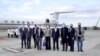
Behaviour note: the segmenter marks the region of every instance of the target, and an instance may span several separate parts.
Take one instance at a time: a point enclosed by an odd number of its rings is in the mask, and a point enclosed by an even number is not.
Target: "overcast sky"
[[[29,20],[31,21],[35,20],[35,22],[42,22],[46,21],[44,19],[48,18],[50,19],[53,17],[49,15],[51,13],[57,11],[71,11],[69,10],[75,11],[74,13],[66,14],[61,14],[59,17],[59,23],[66,23],[68,25],[72,23],[73,24],[76,26],[78,22],[80,22],[85,26],[91,26],[95,25],[97,21],[100,17],[99,14],[100,16],[100,0],[0,0],[0,17],[1,17],[0,19],[5,18],[7,19],[14,18],[14,20],[22,20],[24,19],[18,19],[21,18],[27,18],[24,20]],[[100,23],[97,25],[100,26]]]

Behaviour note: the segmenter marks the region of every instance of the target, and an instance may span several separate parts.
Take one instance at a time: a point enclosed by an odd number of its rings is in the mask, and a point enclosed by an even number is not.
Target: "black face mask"
[[[81,28],[81,25],[78,25],[79,28]]]
[[[70,28],[73,28],[71,25]]]

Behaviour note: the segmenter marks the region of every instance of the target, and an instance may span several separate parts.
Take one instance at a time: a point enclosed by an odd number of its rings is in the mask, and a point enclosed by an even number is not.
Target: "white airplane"
[[[20,28],[21,27],[23,22],[24,22],[25,26],[27,26],[27,22],[29,22],[31,26],[38,25],[45,26],[46,24],[46,20],[48,19],[45,20],[43,21],[45,22],[40,22],[44,20],[41,20],[38,20],[38,23],[34,22],[35,20],[33,18],[31,22],[31,20],[27,21],[25,19],[25,21],[22,19],[21,18],[17,20],[15,18],[11,19],[4,19],[0,18],[1,19],[3,20],[0,20],[0,27],[1,31],[3,29],[9,29]],[[49,21],[51,25],[55,23],[55,21],[51,19],[50,21],[49,19]]]
[[[29,23],[31,24],[35,23],[33,21],[29,21],[19,20],[21,19],[16,20],[15,18],[8,19],[0,18],[1,19],[0,22],[0,29],[10,29],[17,28],[21,26],[24,21],[25,25],[27,22],[31,22]]]
[[[44,20],[45,22],[44,23],[42,22],[41,24],[40,20],[41,21],[40,19],[39,22],[40,23],[34,23],[35,20],[33,18],[32,21],[30,20],[31,21],[23,20],[23,18],[16,18],[18,19],[14,18],[6,19],[0,18],[1,19],[0,22],[0,29],[12,29],[21,27],[23,22],[24,22],[26,26],[28,21],[32,27],[32,25],[38,25],[45,26],[47,23],[48,20],[49,22],[49,23],[51,26],[55,24],[59,24],[57,25],[60,26],[62,25],[58,23],[59,15],[59,14],[68,13],[73,13],[73,11],[69,11],[65,12],[56,12],[49,14],[52,15],[52,19],[51,20],[49,19]]]

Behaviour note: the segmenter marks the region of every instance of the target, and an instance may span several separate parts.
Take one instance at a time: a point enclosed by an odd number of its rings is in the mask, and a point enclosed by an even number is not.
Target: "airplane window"
[[[21,21],[17,21],[18,25],[20,22]]]
[[[22,21],[22,25],[24,23],[25,25],[25,21]]]
[[[31,23],[33,24],[35,22],[32,21]]]
[[[13,19],[11,22],[12,23],[14,23]]]
[[[8,21],[6,20],[3,22],[8,23]]]

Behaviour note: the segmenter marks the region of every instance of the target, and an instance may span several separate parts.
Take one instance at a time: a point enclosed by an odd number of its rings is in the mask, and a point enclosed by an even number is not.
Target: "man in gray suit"
[[[80,24],[79,22],[77,30],[76,29],[77,41],[78,52],[81,52],[79,51],[83,52],[83,47],[84,35],[84,30],[81,26],[81,22]]]
[[[31,49],[31,39],[32,31],[30,27],[30,23],[28,21],[27,26],[28,26],[26,30],[27,30],[27,35],[26,33],[27,39],[27,49]]]
[[[44,32],[45,38],[46,44],[45,42],[46,48],[46,50],[51,50],[51,32],[50,25],[47,25],[45,31]]]

